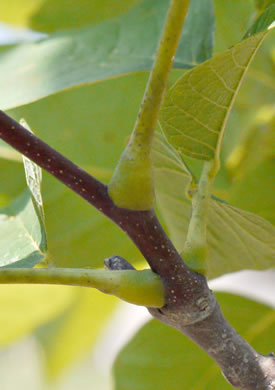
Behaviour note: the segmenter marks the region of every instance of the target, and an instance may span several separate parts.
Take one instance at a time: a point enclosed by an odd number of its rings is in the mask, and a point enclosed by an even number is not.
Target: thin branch
[[[128,144],[122,154],[116,168],[109,187],[109,194],[117,206],[135,210],[148,210],[153,208],[155,199],[153,177],[153,168],[151,152],[153,136],[169,76],[170,71],[180,38],[182,29],[187,12],[190,0],[171,0],[162,36],[156,56],[156,59],[148,81],[138,116]]]
[[[156,59],[148,81],[143,100],[130,142],[131,145],[135,140],[135,145],[142,143],[143,148],[147,146],[147,149],[150,150],[154,132],[156,125],[160,108],[164,95],[169,75],[180,39],[181,33],[188,9],[190,0],[172,0],[170,4],[162,37],[159,44],[159,48],[156,55]]]
[[[151,307],[162,307],[164,304],[164,295],[162,282],[159,277],[150,270],[145,270],[141,271],[131,270],[107,271],[103,270],[73,269],[60,268],[32,269],[24,268],[6,269],[0,268],[0,284],[37,284],[64,285],[86,287],[95,288],[106,294],[113,295],[121,299],[134,304]]]
[[[105,185],[86,172],[59,153],[7,115],[2,111],[0,111],[0,137],[15,149],[30,159],[42,168],[49,172],[52,175],[101,211],[106,208],[110,208],[112,202],[106,194],[107,188]]]
[[[187,306],[193,299],[207,293],[208,289],[206,282],[202,275],[193,272],[187,267],[164,231],[153,211],[134,211],[116,207],[108,195],[107,186],[100,182],[63,156],[0,110],[0,137],[10,145],[29,158],[38,165],[46,170],[95,207],[115,223],[129,236],[139,249],[154,272],[161,276],[167,285],[166,292],[166,302],[176,306],[183,303]],[[167,288],[171,282],[173,287]]]

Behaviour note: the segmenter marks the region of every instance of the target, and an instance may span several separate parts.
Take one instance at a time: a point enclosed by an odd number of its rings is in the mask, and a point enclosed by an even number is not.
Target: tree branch
[[[224,318],[216,302],[215,297],[209,289],[204,276],[190,270],[183,261],[161,226],[153,211],[136,211],[119,208],[114,205],[107,192],[107,187],[50,147],[0,110],[0,137],[9,144],[46,170],[85,199],[117,224],[132,239],[150,265],[151,269],[161,277],[163,283],[166,305],[160,309],[149,309],[154,317],[184,333],[202,348],[219,364],[225,375],[232,385],[244,390],[275,390],[275,361],[272,356],[264,357],[252,349],[236,332]]]
[[[216,301],[215,297],[209,289],[204,276],[189,269],[180,256],[164,231],[155,215],[153,210],[139,211],[117,207],[109,196],[107,187],[57,152],[4,113],[0,111],[0,137],[5,141],[58,179],[112,220],[131,238],[148,262],[152,270],[160,276],[164,287],[165,299],[165,305],[160,309],[148,309],[154,317],[184,333],[208,353],[219,365],[228,381],[234,386],[242,390],[275,390],[275,359],[271,356],[262,356],[244,341],[224,318]],[[172,59],[171,52],[166,59],[164,53],[170,51],[169,33],[161,45],[159,53],[165,64],[159,63],[159,70],[156,64],[151,76],[143,106],[136,124],[138,138],[147,138],[149,149],[167,77],[164,73],[170,69]],[[181,12],[186,12],[186,8],[189,1],[177,0],[172,0],[170,10],[173,17],[168,24],[170,33],[173,34],[173,19],[176,24],[178,32],[179,23],[183,23]],[[38,280],[36,275],[43,275],[44,280],[55,280],[51,272],[60,272],[49,269],[45,270],[23,270],[32,276],[32,281]],[[119,277],[117,269],[129,268],[126,262],[108,261],[107,265]],[[8,283],[16,280],[14,270],[0,270],[0,277]],[[63,280],[69,283],[76,283],[73,274],[77,271],[73,269],[67,274],[62,276]],[[91,271],[83,271],[81,285],[88,285]],[[177,44],[178,35],[171,46],[171,50],[175,50],[174,44]],[[153,80],[156,80],[155,88],[151,88]],[[26,275],[20,279],[27,283]]]
[[[202,290],[201,285],[202,280],[205,280],[203,276],[192,272],[184,263],[164,231],[155,215],[153,210],[145,211],[137,211],[120,208],[114,205],[108,194],[107,187],[49,146],[18,123],[4,113],[0,111],[0,137],[17,150],[29,158],[42,168],[46,170],[95,207],[115,223],[127,234],[141,251],[153,271],[158,274],[168,283],[173,283],[173,288],[167,290],[166,300],[176,305],[184,299],[185,304],[201,294]],[[188,294],[182,289],[183,283],[185,286],[189,285]],[[205,281],[203,290],[205,294],[208,289]]]

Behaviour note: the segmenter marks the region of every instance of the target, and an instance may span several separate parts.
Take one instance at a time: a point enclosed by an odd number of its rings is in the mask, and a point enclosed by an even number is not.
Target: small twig
[[[56,268],[34,269],[23,268],[7,269],[0,268],[0,284],[38,284],[61,285],[77,286],[95,288],[106,294],[114,295],[121,299],[134,304],[151,307],[162,307],[164,304],[164,295],[162,282],[159,277],[150,270],[137,271],[135,270],[116,270],[112,271],[98,270]]]
[[[131,137],[130,144],[135,143],[135,145],[142,144],[142,149],[147,146],[147,150],[150,151],[154,132],[156,125],[161,104],[164,96],[165,90],[168,80],[170,69],[171,69],[178,45],[180,39],[181,33],[188,9],[190,0],[172,0],[170,4],[162,37],[159,44],[159,48],[156,54],[156,59],[148,81],[140,111]]]
[[[183,25],[187,12],[190,0],[171,0],[162,36],[156,56],[156,59],[148,81],[138,116],[128,144],[122,154],[116,168],[109,187],[109,194],[117,206],[135,210],[148,210],[153,208],[155,199],[153,177],[153,168],[151,152],[153,136],[169,76],[180,38]]]

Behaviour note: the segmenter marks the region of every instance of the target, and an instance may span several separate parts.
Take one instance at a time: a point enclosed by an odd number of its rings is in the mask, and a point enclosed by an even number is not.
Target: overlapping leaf
[[[269,222],[258,216],[236,208],[213,197],[210,202],[208,226],[208,236],[209,254],[207,262],[207,274],[210,279],[226,273],[246,269],[266,269],[274,266],[275,252],[275,245],[274,241],[275,229]],[[156,137],[154,148],[155,178],[157,193],[157,202],[170,233],[172,240],[180,253],[183,249],[191,213],[191,203],[186,197],[185,192],[190,179],[185,167],[178,153],[166,142],[162,135]]]
[[[184,74],[168,92],[162,108],[160,119],[162,127],[170,143],[180,152],[185,155],[201,160],[219,159],[221,145],[227,120],[237,93],[245,73],[255,54],[269,31],[257,34],[238,44],[230,49]]]
[[[113,18],[125,13],[135,5],[141,2],[143,0],[116,0],[115,2],[112,0],[95,0],[91,1],[87,0],[78,0],[77,2],[73,0],[44,0],[40,7],[38,7],[28,20],[28,24],[32,29],[45,32],[51,32],[61,30],[76,28],[90,24],[102,22],[104,20]]]
[[[258,214],[274,225],[275,225],[275,202],[274,191],[271,190],[274,186],[274,180],[275,164],[273,159],[268,159],[260,163],[252,169],[244,176],[236,180],[235,184],[231,190],[230,196],[230,200],[239,207],[243,208],[250,211]]]
[[[256,7],[261,11],[264,10],[272,5],[274,5],[275,3],[275,1],[273,0],[254,0],[255,2]]]
[[[128,11],[129,9],[142,0],[116,0],[115,4],[112,0],[79,0],[76,2],[73,0],[12,0],[0,3],[0,20],[6,23],[29,27],[37,31],[49,32],[68,29],[77,28],[84,25],[101,22],[105,19],[116,17]]]
[[[66,311],[38,330],[36,334],[39,341],[45,353],[45,362],[46,372],[49,379],[53,380],[90,350],[101,335],[100,331],[109,317],[115,306],[116,299],[93,290],[80,288],[74,288],[74,299]]]
[[[250,26],[252,21],[255,17],[255,4],[253,4],[253,0],[248,1],[246,0],[230,0],[230,2],[222,0],[214,0],[215,7],[216,23],[215,48],[216,53],[221,52],[225,50],[239,42],[246,32]]]
[[[144,326],[120,353],[114,365],[115,390],[137,390],[141,389],[152,390],[183,390],[194,390],[233,389],[222,376],[219,368],[212,359],[197,347],[194,343],[179,332],[154,320]],[[236,329],[256,350],[266,355],[274,349],[275,331],[275,311],[266,306],[244,298],[227,294],[217,294],[219,303],[226,318]]]
[[[0,321],[1,325],[0,342],[1,346],[7,345],[28,334],[43,324],[48,322],[67,310],[71,303],[74,297],[73,292],[73,288],[61,286],[42,286],[4,285],[0,285]]]
[[[154,60],[154,56],[162,29],[169,2],[168,0],[146,0],[127,14],[113,20],[77,30],[53,34],[49,38],[33,43],[19,46],[13,50],[7,51],[0,56],[0,87],[1,91],[0,102],[1,109],[7,109],[25,104],[66,89],[85,84],[93,83],[131,72],[151,69]],[[182,45],[177,53],[176,64],[179,68],[187,67],[204,60],[210,56],[213,44],[213,38],[214,22],[212,4],[212,0],[207,0],[199,20],[200,24],[196,23],[199,0],[193,0],[189,11],[187,27],[184,34],[189,37],[191,28],[195,24],[197,28],[191,43]]]
[[[0,266],[17,267],[32,267],[46,257],[47,245],[43,211],[42,200],[40,191],[41,179],[41,170],[33,163],[28,159],[24,157],[24,162],[26,177],[28,188],[17,198],[9,205],[0,212]]]
[[[255,22],[248,30],[244,37],[244,39],[254,34],[265,31],[268,27],[275,23],[275,2],[272,3],[274,4],[269,7],[267,7],[261,15]]]

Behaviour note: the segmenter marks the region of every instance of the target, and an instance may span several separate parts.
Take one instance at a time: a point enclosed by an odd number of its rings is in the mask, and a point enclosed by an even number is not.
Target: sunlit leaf
[[[129,9],[142,0],[116,0],[115,4],[112,0],[78,0],[77,2],[73,0],[12,0],[0,3],[0,17],[3,22],[15,25],[26,26],[31,28],[37,31],[50,32],[57,30],[62,30],[76,28],[87,24],[98,23],[106,19],[116,17],[128,11]]]
[[[39,7],[43,2],[43,0],[12,0],[8,1],[0,1],[0,15],[1,21],[9,24],[25,26],[28,20],[31,16]]]
[[[162,127],[170,143],[179,151],[185,155],[201,160],[219,159],[221,145],[228,116],[232,108],[233,103],[245,73],[257,50],[267,34],[267,31],[253,36],[210,60],[185,73],[168,92],[161,112],[160,119]]]
[[[41,173],[41,169],[28,159],[24,157],[24,164],[28,188],[21,195],[5,208],[1,210],[0,215],[0,266],[19,267],[31,267],[38,263],[45,258],[47,249],[47,244],[42,201],[40,185],[42,177]]]
[[[1,89],[0,104],[2,109],[7,109],[29,103],[60,91],[81,85],[93,83],[131,72],[151,69],[154,60],[154,56],[161,33],[169,1],[165,0],[146,0],[127,14],[113,20],[72,31],[56,33],[47,38],[34,43],[20,45],[16,48],[3,53],[0,57],[0,81]],[[186,29],[183,33],[189,41],[181,45],[174,64],[179,68],[189,67],[207,58],[211,55],[213,40],[214,19],[210,0],[207,0],[203,13],[200,17],[204,22],[196,22],[198,7],[198,0],[194,0],[191,5]],[[190,29],[195,24],[198,28],[190,40]]]
[[[144,326],[123,349],[118,356],[114,366],[115,390],[137,390],[141,389],[152,390],[183,390],[209,390],[218,389],[231,390],[232,386],[223,378],[219,368],[207,354],[181,333],[154,320]],[[275,348],[275,311],[266,306],[244,298],[227,294],[217,294],[218,300],[227,319],[246,340],[260,353],[267,354]]]
[[[62,30],[76,28],[90,24],[103,22],[101,21],[119,16],[130,10],[135,5],[141,2],[143,0],[116,0],[115,2],[112,0],[77,0],[44,0],[40,7],[31,16],[28,21],[28,25],[35,30],[46,32],[52,32],[58,30]]]
[[[22,161],[22,158],[20,153],[15,150],[10,146],[4,142],[5,141],[0,140],[0,158],[16,161]]]
[[[35,329],[43,324],[53,319],[58,315],[66,310],[71,303],[73,296],[73,288],[69,287],[51,286],[36,286],[0,285],[0,322],[1,326],[0,337],[0,346],[6,345],[30,333]]]
[[[274,179],[275,167],[274,160],[270,159],[262,162],[248,172],[242,177],[236,180],[230,194],[230,200],[239,207],[258,214],[275,225],[275,202],[274,191],[271,190],[274,186]]]
[[[101,330],[115,307],[116,299],[93,290],[80,288],[74,288],[74,299],[66,311],[45,326],[38,330],[37,335],[45,354],[45,366],[47,375],[51,380],[56,378],[66,369],[90,351],[95,343],[101,335]]]

